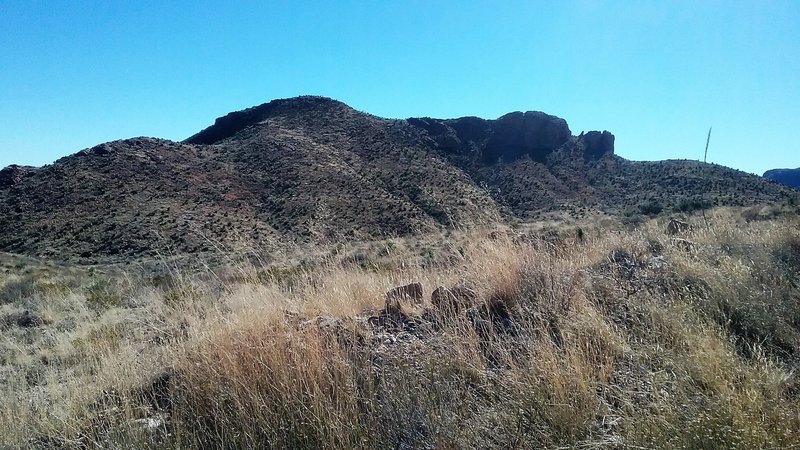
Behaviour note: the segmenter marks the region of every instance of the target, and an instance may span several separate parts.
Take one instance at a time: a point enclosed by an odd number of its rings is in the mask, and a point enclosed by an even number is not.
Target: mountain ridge
[[[796,188],[800,188],[800,168],[795,169],[773,169],[766,171],[763,175],[763,177],[788,186]]]
[[[335,100],[313,95],[273,101],[220,117],[213,124],[181,142],[143,137],[101,143],[36,169],[13,165],[0,171],[0,251],[59,259],[95,260],[154,256],[161,252],[190,253],[208,251],[215,245],[369,238],[420,233],[456,227],[464,228],[511,220],[535,220],[547,212],[562,211],[584,216],[593,212],[624,214],[691,209],[706,205],[746,205],[779,200],[793,191],[732,169],[690,161],[632,162],[614,155],[614,135],[607,131],[588,131],[574,137],[565,120],[539,111],[513,112],[492,120],[474,117],[387,119],[361,112]]]

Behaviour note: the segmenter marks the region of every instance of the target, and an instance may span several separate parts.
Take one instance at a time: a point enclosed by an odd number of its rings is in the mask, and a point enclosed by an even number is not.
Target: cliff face
[[[548,211],[604,211],[610,213],[636,212],[641,204],[657,204],[666,209],[697,201],[737,205],[783,198],[788,188],[723,167],[684,161],[645,163],[627,161],[614,155],[614,136],[608,132],[592,131],[573,136],[565,120],[539,112],[514,112],[492,120],[470,117],[451,119],[415,118],[405,120],[385,119],[354,110],[343,103],[320,97],[301,97],[274,101],[221,117],[209,127],[181,143],[146,137],[109,142],[81,151],[42,168],[11,166],[0,171],[0,251],[87,261],[206,251],[216,246],[266,245],[276,241],[358,239],[425,232],[450,227],[467,227],[507,219],[526,220]]]
[[[445,120],[426,118],[416,118],[408,119],[409,123],[425,130],[440,148],[448,152],[463,155],[472,155],[484,164],[495,164],[499,162],[510,162],[526,157],[539,162],[545,162],[550,155],[567,144],[573,137],[565,120],[542,112],[529,111],[509,113],[495,120],[486,120],[474,117]],[[614,154],[614,136],[610,133],[593,131],[579,137],[586,145],[586,157],[596,159]]]

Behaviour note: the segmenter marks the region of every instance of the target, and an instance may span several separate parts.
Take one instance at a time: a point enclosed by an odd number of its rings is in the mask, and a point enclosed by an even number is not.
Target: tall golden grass
[[[373,246],[373,250],[332,248],[311,262],[264,266],[241,262],[231,267],[155,279],[133,274],[107,282],[88,274],[79,279],[5,277],[0,317],[14,318],[24,310],[43,319],[39,326],[5,324],[0,345],[0,447],[267,448],[791,448],[800,442],[800,391],[796,373],[800,343],[800,220],[795,216],[746,223],[736,210],[720,209],[708,213],[708,224],[676,240],[664,232],[663,218],[629,231],[563,229],[558,235],[465,232],[426,241],[397,239]],[[403,304],[403,315],[375,325],[387,289],[408,282],[422,282],[428,295],[436,286],[468,285],[477,293],[468,310],[438,310],[429,305]]]

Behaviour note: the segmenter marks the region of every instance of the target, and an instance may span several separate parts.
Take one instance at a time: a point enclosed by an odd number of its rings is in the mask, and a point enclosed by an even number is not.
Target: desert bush
[[[675,204],[674,211],[684,213],[690,213],[701,210],[710,208],[713,204],[711,202],[705,199],[699,198],[682,198]]]
[[[796,280],[800,272],[800,233],[788,231],[782,236],[781,236],[772,249],[772,253],[777,260],[778,265],[791,280]]]
[[[34,294],[36,288],[37,278],[33,275],[25,275],[20,277],[11,277],[6,280],[5,281],[0,288],[0,304],[17,302]]]
[[[657,215],[661,213],[665,208],[659,203],[654,201],[649,202],[640,204],[639,207],[639,213],[646,215]]]
[[[122,287],[118,281],[114,279],[106,277],[101,277],[93,280],[89,286],[85,289],[86,301],[88,306],[93,309],[100,311],[113,307],[121,306],[123,296]]]

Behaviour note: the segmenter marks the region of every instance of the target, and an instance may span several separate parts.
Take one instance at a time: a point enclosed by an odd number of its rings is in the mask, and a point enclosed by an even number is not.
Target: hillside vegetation
[[[747,206],[784,201],[798,192],[771,181],[725,167],[689,161],[635,162],[614,155],[614,135],[595,131],[573,135],[565,120],[539,112],[514,112],[492,120],[469,117],[454,119],[385,119],[354,110],[341,102],[319,97],[300,97],[275,101],[220,117],[213,125],[182,143],[152,138],[135,138],[99,144],[40,168],[12,166],[0,171],[0,251],[56,260],[95,264],[150,259],[165,254],[214,254],[213,242],[227,246],[360,240],[438,232],[502,222],[509,224],[565,215],[577,219],[600,215],[630,215],[691,212],[709,206]]]
[[[245,253],[222,249],[223,267],[165,267],[161,273],[106,267],[64,267],[6,254],[0,261],[0,448],[78,448],[458,448],[790,448],[800,442],[800,218],[794,208],[748,209],[720,208],[688,220],[694,228],[667,235],[665,218],[649,219],[632,229],[610,222],[598,227],[582,224],[458,231],[297,249],[293,254],[267,256],[256,246]],[[404,296],[384,295],[392,287],[420,282],[425,293],[420,303],[413,288]]]

